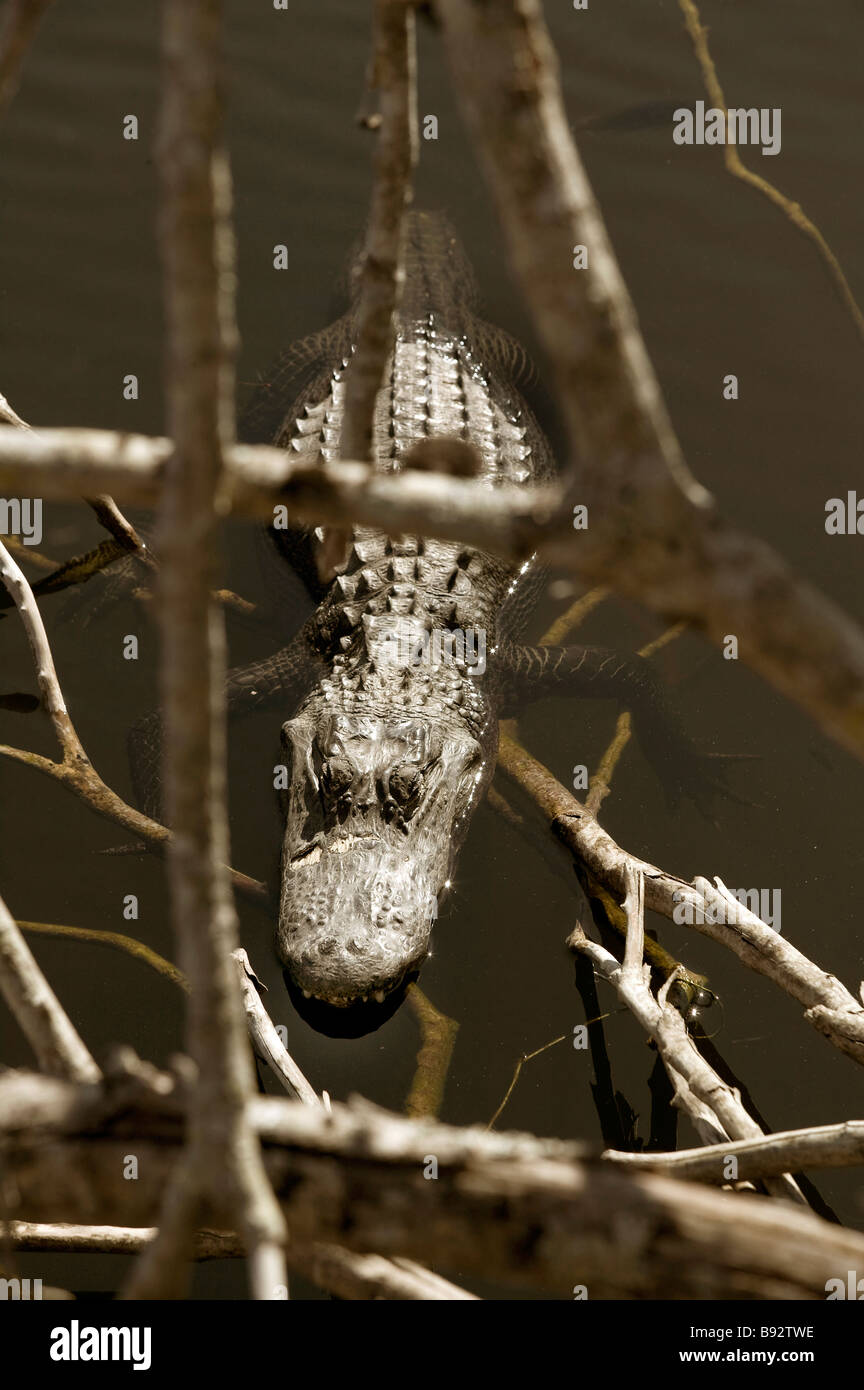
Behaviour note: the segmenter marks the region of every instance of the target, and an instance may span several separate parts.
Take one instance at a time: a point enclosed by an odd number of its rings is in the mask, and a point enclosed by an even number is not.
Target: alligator
[[[367,1031],[392,1013],[427,955],[439,904],[453,880],[456,856],[495,770],[499,718],[513,714],[529,700],[561,693],[613,697],[632,711],[642,747],[673,792],[705,786],[703,758],[683,732],[667,693],[642,658],[597,647],[528,647],[519,641],[544,578],[533,558],[516,565],[462,544],[357,527],[330,583],[319,581],[315,559],[327,537],[322,531],[271,529],[278,551],[300,572],[317,606],[300,632],[274,656],[228,673],[229,714],[267,706],[291,715],[282,727],[284,785],[280,794],[284,824],[276,947],[294,1003],[319,1029],[349,1034]],[[479,317],[474,276],[451,226],[441,214],[413,212],[407,217],[403,286],[393,348],[375,404],[371,461],[384,473],[428,465],[431,447],[490,487],[533,484],[555,476],[551,447],[522,391],[533,369],[517,341]],[[244,415],[243,438],[272,442],[303,459],[339,459],[346,381],[356,336],[356,300],[351,309],[328,328],[291,346],[274,364]]]

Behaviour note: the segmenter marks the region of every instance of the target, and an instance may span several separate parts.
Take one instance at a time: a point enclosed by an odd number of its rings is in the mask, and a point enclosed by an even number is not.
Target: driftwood
[[[135,1266],[123,1297],[156,1298],[181,1292],[201,1205],[214,1192],[229,1198],[247,1247],[252,1296],[264,1300],[285,1284],[285,1220],[274,1197],[246,1111],[255,1084],[232,953],[237,945],[237,926],[227,867],[228,837],[225,804],[225,643],[223,614],[211,601],[217,569],[217,537],[221,519],[222,449],[234,436],[234,259],[230,175],[222,141],[222,58],[217,6],[165,0],[162,24],[163,81],[159,139],[160,209],[159,238],[164,277],[166,325],[165,375],[169,425],[175,445],[159,507],[159,594],[163,618],[160,678],[164,715],[163,779],[168,818],[174,832],[167,844],[168,879],[180,964],[190,984],[185,1043],[199,1076],[187,1097],[187,1139],[182,1161],[172,1171],[161,1202],[158,1235]]]
[[[277,449],[237,447],[233,435],[234,316],[230,181],[221,143],[220,21],[217,0],[165,0],[163,94],[159,159],[170,440],[90,430],[32,430],[0,399],[0,488],[56,497],[86,495],[118,545],[148,557],[110,496],[159,508],[163,561],[159,573],[170,833],[124,805],[94,772],[67,713],[33,594],[4,549],[0,561],[34,649],[41,691],[64,755],[60,764],[10,747],[0,750],[61,780],[97,810],[167,850],[175,930],[190,991],[186,1058],[170,1076],[126,1056],[98,1071],[6,915],[0,914],[0,976],[47,1075],[0,1075],[0,1122],[5,1176],[17,1197],[9,1239],[27,1249],[65,1248],[140,1251],[125,1297],[178,1295],[188,1259],[245,1253],[256,1298],[284,1296],[286,1263],[345,1297],[471,1298],[414,1259],[561,1296],[701,1298],[824,1298],[828,1280],[864,1261],[864,1239],[785,1204],[695,1187],[726,1180],[727,1165],[800,1201],[790,1167],[860,1161],[862,1137],[854,1125],[764,1137],[733,1092],[707,1067],[666,998],[674,969],[655,999],[643,969],[642,901],[669,914],[682,902],[695,910],[693,925],[725,943],[805,1006],[807,1019],[856,1061],[864,1060],[864,1007],[842,986],[735,903],[720,882],[686,884],[629,855],[523,750],[503,739],[502,764],[544,810],[554,834],[609,891],[627,895],[628,937],[624,966],[582,935],[574,943],[610,979],[657,1043],[682,1102],[709,1143],[699,1154],[594,1155],[583,1146],[402,1120],[361,1102],[332,1107],[311,1088],[278,1040],[237,942],[230,887],[260,890],[229,870],[224,790],[224,633],[213,602],[218,525],[225,514],[269,516],[277,500],[295,520],[336,528],[331,561],[349,524],[454,538],[521,560],[532,553],[716,636],[735,630],[745,658],[851,750],[864,756],[864,635],[760,543],[731,530],[685,467],[598,211],[565,122],[553,56],[537,0],[439,0],[451,64],[503,221],[514,263],[557,376],[573,454],[583,457],[584,489],[487,490],[442,472],[374,476],[367,459],[371,405],[386,355],[399,284],[399,246],[414,154],[412,16],[400,0],[378,0],[375,44],[382,117],[358,349],[350,376],[345,462],[297,464]],[[42,3],[18,1],[0,46],[0,105],[7,96]],[[253,1095],[243,1000],[254,1044],[301,1102]],[[569,514],[574,501],[589,505],[590,529],[575,536]],[[572,270],[572,246],[588,247],[588,270]],[[649,1166],[682,1174],[686,1183],[640,1171]],[[137,1183],[122,1176],[130,1156],[141,1164]]]
[[[701,1055],[680,1013],[666,1001],[677,971],[667,978],[655,999],[650,987],[650,967],[644,964],[644,880],[641,871],[628,866],[624,907],[627,918],[627,937],[623,964],[597,943],[589,940],[578,925],[568,941],[572,949],[588,957],[597,972],[611,984],[657,1046],[675,1092],[673,1103],[689,1114],[698,1132],[710,1143],[718,1138],[747,1139],[762,1137],[762,1130],[745,1109],[738,1094],[729,1087]],[[784,1174],[768,1189],[804,1204],[800,1189],[788,1174]]]
[[[4,901],[0,897],[0,991],[30,1044],[44,1073],[84,1082],[98,1080],[100,1072],[88,1049],[66,1014],[28,947]]]
[[[735,1158],[734,1167],[741,1181],[765,1178],[793,1169],[856,1166],[864,1163],[864,1121],[848,1121],[841,1124],[774,1133],[763,1137],[713,1145],[702,1149],[680,1150],[673,1153],[635,1153],[607,1150],[602,1157],[620,1166],[666,1173],[684,1180],[720,1183],[728,1182],[729,1158]]]
[[[843,1053],[864,1064],[864,1006],[837,978],[816,965],[731,895],[722,885],[715,887],[699,876],[691,884],[627,852],[603,829],[592,814],[536,759],[506,734],[499,745],[499,764],[504,774],[530,796],[555,838],[611,892],[624,897],[628,870],[637,869],[643,876],[646,906],[671,919],[678,910],[680,921],[732,950],[746,965],[768,978],[805,1007],[804,1017]],[[680,909],[690,908],[685,917]]]
[[[711,1191],[655,1175],[623,1172],[577,1144],[402,1119],[359,1100],[324,1110],[269,1096],[250,1102],[249,1121],[264,1147],[264,1162],[295,1240],[344,1244],[357,1251],[418,1260],[567,1298],[578,1285],[592,1298],[824,1298],[827,1280],[864,1262],[864,1238],[777,1200]],[[160,1208],[164,1186],[180,1154],[183,1104],[168,1088],[112,1101],[104,1087],[81,1087],[23,1072],[0,1077],[0,1123],[7,1174],[19,1190],[18,1220],[150,1227]],[[202,1211],[203,1226],[221,1230],[231,1207],[228,1192],[220,1203]],[[138,1158],[138,1181],[123,1180],[124,1161],[130,1153]]]

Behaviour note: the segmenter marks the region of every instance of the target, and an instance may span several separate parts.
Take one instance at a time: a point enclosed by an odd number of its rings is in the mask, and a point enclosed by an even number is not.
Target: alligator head
[[[312,701],[282,728],[288,783],[284,802],[285,824],[277,949],[293,993],[341,1009],[364,1003],[384,1004],[418,970],[426,955],[440,895],[449,885],[454,858],[487,765],[482,745],[459,723],[449,727],[395,710],[392,717],[334,712],[328,701]]]

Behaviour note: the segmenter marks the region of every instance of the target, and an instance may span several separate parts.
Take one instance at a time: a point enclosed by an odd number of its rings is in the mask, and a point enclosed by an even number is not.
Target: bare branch
[[[646,907],[693,928],[733,950],[746,965],[766,976],[806,1008],[805,1018],[845,1054],[864,1064],[864,1007],[836,977],[821,969],[725,891],[698,877],[691,884],[623,850],[587,810],[541,763],[505,734],[499,743],[499,767],[529,795],[546,820],[554,837],[609,890],[620,895],[626,891],[626,873],[630,866],[644,874]]]
[[[260,998],[258,988],[264,988],[252,968],[246,950],[239,948],[232,953],[239,981],[249,1035],[256,1052],[269,1065],[290,1095],[309,1105],[321,1105],[321,1100],[283,1044]]]
[[[687,470],[594,196],[567,125],[554,51],[542,18],[541,0],[492,0],[481,6],[465,0],[440,0],[454,82],[483,162],[526,301],[556,377],[575,455],[583,460],[575,502],[588,506],[589,527],[579,534],[580,573],[594,583],[607,584],[674,620],[687,619],[718,643],[730,631],[738,636],[740,656],[860,756],[863,747],[864,638],[851,622],[797,578],[767,545],[734,530],[720,517],[706,491]],[[574,270],[574,248],[586,247],[587,266]]]
[[[837,1168],[864,1164],[864,1121],[847,1121],[840,1124],[774,1133],[760,1138],[716,1144],[706,1148],[681,1150],[671,1153],[633,1153],[610,1150],[604,1151],[603,1158],[620,1166],[667,1173],[686,1181],[698,1181],[719,1184],[729,1181],[727,1159],[734,1157],[738,1181],[765,1179],[787,1171],[808,1168]]]
[[[674,1085],[679,1077],[687,1084],[677,1090],[673,1102],[689,1113],[700,1134],[705,1116],[701,1107],[706,1107],[729,1137],[735,1139],[763,1137],[761,1128],[745,1109],[737,1092],[733,1091],[700,1054],[679,1012],[665,1001],[671,978],[666,982],[657,999],[650,993],[650,969],[642,963],[644,930],[644,889],[642,871],[628,865],[625,876],[628,929],[624,963],[620,964],[604,947],[588,939],[579,925],[575,926],[568,943],[572,949],[589,958],[597,972],[612,985],[622,1002],[628,1007],[656,1045]],[[805,1199],[791,1176],[785,1174],[774,1182],[777,1193],[804,1204]],[[693,1097],[702,1104],[697,1108],[690,1105]]]
[[[56,736],[64,754],[64,762],[89,764],[66,708],[41,615],[27,580],[5,546],[0,540],[0,577],[13,598],[23,623],[32,652],[43,704],[51,719]]]
[[[478,482],[450,476],[438,473],[407,469],[396,477],[379,474],[357,462],[298,462],[274,447],[236,445],[226,452],[223,509],[237,515],[271,517],[278,504],[297,522],[368,525],[393,533],[421,534],[459,540],[517,560],[536,553],[551,565],[578,573],[588,583],[602,583],[717,640],[732,630],[739,636],[741,656],[858,757],[864,756],[864,725],[859,714],[864,684],[864,634],[837,606],[795,576],[765,544],[730,531],[712,512],[680,511],[683,504],[665,507],[667,490],[639,492],[639,480],[647,470],[642,463],[634,472],[632,514],[640,517],[639,532],[604,499],[591,503],[592,526],[576,538],[557,489],[505,487],[491,491]],[[98,430],[41,430],[38,436],[0,430],[0,487],[37,489],[47,497],[109,491],[129,504],[156,506],[170,441]],[[650,524],[656,509],[662,514],[653,533]]]
[[[333,1106],[332,1114],[282,1098],[257,1097],[249,1105],[250,1122],[264,1145],[265,1161],[296,1242],[345,1244],[353,1250],[428,1261],[438,1267],[567,1295],[576,1282],[587,1285],[591,1298],[824,1298],[827,1279],[864,1263],[864,1236],[823,1221],[806,1211],[762,1198],[719,1192],[652,1174],[626,1172],[588,1156],[584,1145],[407,1120],[360,1102]],[[6,1173],[19,1194],[13,1219],[153,1226],[168,1173],[176,1163],[183,1121],[175,1101],[157,1094],[135,1108],[125,1096],[113,1122],[104,1097],[49,1078],[11,1073],[0,1076],[0,1120]],[[201,1213],[205,1229],[230,1228],[230,1193],[222,1193],[220,1204]],[[140,1159],[138,1182],[123,1181],[122,1156],[133,1145]],[[431,1156],[437,1161],[437,1181],[425,1178]]]
[[[139,1254],[151,1244],[157,1232],[155,1227],[134,1228],[126,1227],[15,1221],[0,1229],[0,1238],[8,1237],[14,1249],[33,1252]],[[196,1232],[192,1254],[196,1261],[243,1257],[245,1250],[235,1233],[203,1230]]]
[[[864,341],[864,317],[838,259],[818,227],[804,212],[800,204],[782,193],[775,186],[744,164],[732,139],[728,137],[723,146],[723,160],[728,172],[757,190],[782,211],[795,228],[815,246],[837,294],[852,318],[860,338]],[[726,99],[708,45],[708,30],[700,22],[699,10],[693,0],[678,0],[690,36],[708,95],[713,106],[728,114]]]
[[[21,934],[4,901],[0,897],[0,991],[31,1045],[42,1069],[49,1075],[84,1082],[98,1082],[100,1070],[58,1000]]]
[[[63,756],[59,763],[34,752],[0,744],[0,756],[33,767],[74,792],[100,815],[122,826],[150,845],[163,849],[172,836],[168,829],[127,804],[102,780],[87,756],[66,708],[44,625],[30,585],[1,540],[0,542],[0,574],[17,607],[29,639],[44,704],[50,716]],[[259,902],[268,895],[264,884],[233,869],[229,871],[233,885],[247,896]]]
[[[405,1113],[413,1117],[436,1116],[440,1110],[449,1067],[459,1028],[458,1022],[440,1012],[414,982],[410,985],[407,994],[407,1002],[415,1014],[421,1034],[421,1046],[418,1051],[416,1069],[405,1105]]]
[[[402,262],[403,215],[411,197],[411,178],[417,155],[416,108],[416,66],[413,10],[402,0],[376,0],[371,81],[378,94],[380,119],[375,125],[377,144],[372,204],[360,272],[355,351],[346,378],[344,417],[341,438],[344,457],[370,460],[374,405],[393,343],[394,323],[404,277]]]
[[[191,988],[187,1018],[187,1047],[200,1075],[190,1094],[187,1149],[166,1191],[158,1236],[135,1267],[125,1297],[157,1297],[178,1292],[177,1270],[183,1268],[204,1199],[216,1190],[232,1199],[236,1222],[247,1244],[253,1297],[273,1298],[285,1283],[285,1223],[265,1173],[246,1109],[253,1087],[253,1073],[232,952],[236,947],[236,921],[227,872],[228,838],[225,804],[225,642],[223,617],[210,597],[215,581],[218,529],[223,510],[223,448],[233,438],[235,325],[230,173],[222,141],[221,6],[214,0],[164,0],[162,37],[164,66],[158,161],[161,186],[160,247],[163,262],[167,340],[165,369],[169,425],[177,449],[168,466],[159,510],[160,596],[162,607],[161,682],[164,712],[164,781],[169,822],[175,831],[167,845],[173,922],[182,966]]]
[[[141,941],[124,934],[64,924],[39,922],[17,919],[18,928],[29,933],[82,941],[105,946],[122,952],[143,963],[185,991],[188,985],[182,973],[174,965]]]
[[[344,1299],[359,1300],[384,1299],[437,1301],[444,1300],[473,1300],[475,1296],[407,1259],[390,1260],[374,1255],[357,1254],[327,1243],[288,1247],[289,1265],[313,1282]],[[16,1221],[0,1227],[0,1239],[7,1240],[14,1249],[26,1252],[140,1254],[152,1244],[157,1230],[152,1227],[89,1226]],[[196,1261],[242,1258],[246,1253],[243,1243],[235,1233],[200,1229],[195,1233],[191,1256]]]

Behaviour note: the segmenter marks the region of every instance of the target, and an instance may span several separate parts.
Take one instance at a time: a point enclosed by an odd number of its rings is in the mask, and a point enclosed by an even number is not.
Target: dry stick
[[[58,566],[56,561],[27,545],[19,537],[8,535],[3,538],[3,542],[16,561],[32,563],[36,570],[54,570]]]
[[[732,630],[749,664],[804,707],[849,748],[864,745],[864,639],[849,621],[801,582],[766,545],[733,530],[686,468],[593,194],[567,126],[554,54],[538,0],[492,0],[481,6],[465,0],[440,0],[451,67],[499,212],[515,268],[540,339],[554,368],[571,438],[585,464],[572,500],[589,506],[590,526],[570,539],[581,558],[580,570],[676,620],[688,619],[716,641]],[[587,268],[573,269],[573,247],[588,248]]]
[[[156,1234],[156,1228],[41,1223],[25,1221],[11,1221],[6,1228],[0,1228],[16,1250],[41,1252],[139,1254],[151,1244]],[[242,1244],[235,1233],[200,1229],[196,1233],[191,1256],[196,1261],[241,1257],[246,1253]]]
[[[565,1040],[566,1035],[562,1035],[551,1040],[539,1048],[529,1053],[520,1055],[517,1061],[510,1084],[501,1102],[486,1126],[487,1131],[493,1130],[497,1121],[507,1105],[520,1077],[524,1065],[559,1043]]]
[[[571,604],[569,608],[554,621],[539,640],[539,645],[544,646],[563,645],[581,624],[586,616],[597,606],[607,598],[610,591],[604,587],[595,587],[582,595]]]
[[[554,836],[610,893],[624,894],[627,867],[639,869],[644,877],[646,905],[652,910],[695,929],[735,952],[744,964],[767,977],[805,1007],[805,1018],[842,1052],[864,1065],[864,1007],[837,979],[817,966],[730,895],[718,878],[715,887],[699,876],[691,884],[623,850],[578,800],[542,764],[506,734],[500,739],[498,765],[533,801]]]
[[[679,1179],[720,1184],[729,1181],[729,1173],[733,1170],[738,1181],[756,1180],[774,1176],[790,1170],[839,1168],[864,1164],[864,1121],[846,1121],[839,1124],[774,1133],[764,1137],[663,1154],[651,1153],[632,1153],[614,1150],[604,1151],[603,1158],[619,1166],[667,1173]]]
[[[251,966],[245,949],[237,948],[232,954],[239,981],[249,1033],[256,1051],[271,1068],[289,1093],[307,1105],[318,1106],[322,1101],[285,1048],[261,1000],[258,990],[264,987]]]
[[[459,1022],[441,1013],[418,987],[412,982],[407,992],[407,1001],[417,1019],[421,1034],[421,1046],[417,1055],[416,1069],[405,1105],[405,1113],[412,1117],[435,1117],[440,1109],[452,1055],[459,1029]]]
[[[84,941],[109,947],[120,951],[147,965],[161,975],[188,992],[188,984],[182,972],[170,962],[139,940],[120,933],[73,926],[69,925],[39,922],[17,919],[17,924],[22,930],[38,935]]]
[[[375,1254],[364,1256],[335,1245],[300,1245],[290,1241],[285,1255],[290,1267],[342,1299],[463,1299],[475,1297],[411,1261],[394,1261]],[[439,1108],[458,1025],[438,1011],[414,984],[407,996],[420,1022],[423,1038],[416,1072],[405,1110],[411,1116],[435,1116]],[[240,979],[250,1037],[257,1052],[271,1067],[287,1091],[309,1105],[320,1106],[322,1102],[284,1046],[257,992],[262,987],[243,948],[232,953]]]
[[[474,1295],[406,1259],[391,1259],[346,1251],[337,1245],[321,1244],[291,1246],[289,1253],[291,1266],[310,1280],[343,1299],[362,1300],[382,1299],[438,1301],[475,1299]],[[156,1227],[93,1226],[13,1221],[2,1232],[14,1249],[27,1252],[140,1254],[151,1244],[156,1234]],[[200,1229],[195,1235],[191,1256],[195,1261],[245,1257],[244,1244],[235,1233]]]
[[[157,164],[161,188],[159,239],[163,265],[167,337],[165,370],[169,423],[177,451],[167,471],[159,515],[165,782],[168,818],[174,828],[167,855],[173,920],[182,966],[191,986],[187,1023],[187,1048],[200,1073],[189,1099],[186,1152],[166,1191],[158,1236],[137,1263],[123,1296],[137,1298],[178,1294],[204,1197],[228,1197],[248,1249],[252,1293],[256,1299],[272,1299],[285,1287],[285,1222],[263,1167],[259,1143],[249,1124],[247,1110],[254,1079],[232,953],[236,946],[236,920],[226,868],[228,841],[225,795],[224,623],[212,600],[219,523],[223,512],[222,448],[232,438],[236,339],[230,173],[222,141],[222,39],[219,0],[164,0],[162,26],[163,74]]]
[[[741,1104],[740,1095],[729,1087],[700,1054],[679,1012],[665,1001],[674,976],[665,981],[656,1000],[650,990],[650,968],[643,964],[644,934],[644,882],[641,870],[628,866],[625,876],[626,894],[624,906],[628,924],[625,952],[623,964],[601,946],[587,938],[581,926],[576,926],[569,940],[572,949],[588,957],[599,974],[608,981],[655,1043],[675,1089],[672,1103],[689,1114],[698,1132],[704,1136],[704,1106],[725,1132],[725,1136],[734,1139],[763,1138],[763,1130]],[[785,1173],[778,1179],[769,1179],[766,1185],[777,1194],[806,1205],[805,1199],[791,1175]],[[694,1108],[692,1101],[694,1097],[700,1104]],[[711,1140],[716,1135],[712,1125]]]
[[[347,1298],[468,1299],[469,1294],[412,1262],[395,1262],[376,1255],[362,1256],[333,1245],[299,1245],[291,1243],[285,1255],[289,1266],[338,1296]],[[251,1042],[290,1094],[313,1106],[322,1103],[291,1055],[287,1052],[257,993],[259,983],[243,949],[233,953],[241,984]],[[112,1253],[142,1253],[154,1239],[156,1230],[109,1227],[61,1227],[12,1222],[11,1237],[15,1248],[31,1250],[100,1250]],[[51,924],[18,922],[21,927],[43,934],[66,936],[112,946],[135,956],[188,991],[182,972],[140,942],[119,934]],[[199,1230],[195,1234],[192,1256],[194,1260],[241,1256],[246,1253],[237,1235]]]
[[[729,173],[755,188],[781,210],[796,228],[815,245],[841,300],[849,312],[860,336],[864,339],[864,315],[855,298],[840,264],[820,230],[803,211],[800,204],[788,198],[769,182],[743,164],[735,144],[729,142],[727,126],[727,140],[724,146],[724,163]],[[679,0],[708,94],[713,106],[728,112],[725,96],[708,45],[708,31],[701,23],[698,9],[693,0]]]
[[[359,1254],[335,1245],[321,1242],[310,1245],[289,1245],[289,1263],[307,1278],[342,1299],[357,1300],[389,1299],[394,1300],[450,1301],[476,1300],[477,1296],[459,1287],[412,1260],[403,1257],[387,1258],[374,1254]]]
[[[515,736],[516,721],[504,720],[499,722],[499,747],[498,766],[503,777],[509,775],[542,812],[546,809],[538,798],[537,778],[545,774],[545,790],[554,796],[558,792],[568,799],[567,804],[584,808],[545,767],[532,757]],[[531,843],[549,865],[560,872],[565,862],[560,851],[544,830],[527,820],[499,794],[496,799],[494,784],[488,797],[493,807]],[[708,977],[686,966],[651,937],[646,937],[644,956],[653,968],[667,976],[677,970],[679,980],[687,981],[694,991],[708,986]],[[619,904],[603,883],[594,876],[590,885],[582,884],[583,894],[599,899],[611,927],[623,936],[626,928],[626,920]],[[564,875],[572,888],[572,873],[565,871]]]
[[[0,423],[17,427],[28,431],[31,427],[20,417],[19,417],[3,394],[0,392]]]
[[[112,498],[108,495],[103,495],[96,498],[90,499],[88,503],[101,523],[113,538],[127,551],[137,555],[148,568],[155,569],[155,563],[146,544],[132,525],[120,511]]]
[[[395,321],[404,278],[402,251],[404,214],[411,198],[411,178],[417,155],[416,106],[416,67],[413,11],[403,0],[376,0],[371,81],[378,93],[380,117],[377,134],[374,182],[367,235],[361,263],[355,349],[346,379],[342,450],[346,459],[371,459],[374,406],[393,345]]]
[[[310,1104],[321,1104],[316,1093],[284,1046],[260,999],[257,989],[264,988],[251,966],[246,951],[238,948],[233,954],[240,983],[250,1040],[257,1053],[269,1065],[290,1094]],[[103,945],[119,950],[146,965],[188,993],[189,985],[182,971],[143,943],[124,934],[66,925],[17,920],[17,927],[35,934],[77,940]]]
[[[52,0],[7,0],[0,33],[0,116],[8,108],[18,88],[25,57],[43,16]],[[0,396],[0,406],[6,404]]]
[[[265,1147],[265,1161],[297,1242],[338,1242],[358,1251],[422,1260],[502,1282],[567,1294],[575,1282],[586,1283],[592,1297],[824,1298],[826,1280],[864,1261],[864,1236],[827,1223],[803,1210],[754,1196],[742,1197],[652,1174],[625,1172],[588,1154],[585,1145],[408,1120],[358,1101],[333,1107],[332,1114],[279,1097],[257,1097],[250,1103],[250,1121]],[[97,1211],[100,1222],[121,1226],[153,1226],[166,1179],[177,1161],[183,1124],[176,1102],[157,1094],[133,1108],[126,1097],[106,1114],[107,1095],[28,1073],[0,1074],[0,1123],[6,1172],[21,1194],[20,1214],[33,1221],[88,1222]],[[232,1222],[226,1199],[203,1215],[205,1228],[221,1230]],[[124,1182],[122,1157],[133,1148],[140,1157],[138,1182]],[[438,1160],[438,1181],[425,1179],[430,1154]]]
[[[74,1026],[66,1014],[21,934],[4,901],[0,897],[0,990],[9,1008],[31,1045],[41,1068],[49,1075],[87,1083],[99,1081],[101,1072]]]
[[[12,595],[25,628],[33,655],[43,704],[50,717],[63,756],[60,763],[31,751],[0,744],[0,756],[31,766],[76,793],[97,813],[128,830],[148,843],[161,849],[170,841],[171,832],[126,803],[101,779],[86,754],[65,705],[44,625],[30,585],[1,540],[0,543],[0,577]],[[260,902],[268,897],[265,885],[235,870],[230,870],[232,884],[247,897]]]
[[[473,1296],[410,1261],[396,1262],[377,1255],[362,1256],[333,1245],[298,1245],[292,1242],[287,1252],[288,1265],[328,1290],[345,1298],[460,1299]],[[311,1106],[322,1103],[282,1042],[257,993],[258,982],[244,949],[232,953],[241,982],[249,1032],[253,1045],[290,1093]],[[99,1250],[114,1253],[141,1253],[150,1245],[156,1231],[107,1227],[74,1227],[36,1226],[31,1223],[12,1223],[12,1243],[17,1249],[78,1251]],[[41,923],[18,923],[21,927],[50,935],[60,935],[110,945],[134,955],[185,989],[189,989],[181,972],[143,944],[120,934]],[[235,1234],[197,1231],[192,1256],[195,1260],[243,1255],[245,1251]],[[68,1070],[48,1068],[50,1074],[69,1075]],[[435,1020],[453,1025],[435,1010]],[[83,1074],[72,1079],[91,1080]],[[0,951],[4,940],[0,929]]]
[[[586,803],[587,809],[596,816],[603,801],[611,790],[611,781],[621,756],[631,736],[632,721],[629,712],[625,711],[618,716],[614,735],[603,755],[596,771],[590,782]],[[686,631],[687,623],[677,623],[639,650],[638,655],[647,659]]]
[[[237,445],[226,451],[225,508],[236,516],[269,517],[278,503],[299,523],[367,525],[392,534],[419,534],[457,540],[520,561],[535,553],[550,564],[609,585],[663,614],[671,614],[716,637],[733,630],[741,636],[741,655],[858,758],[864,754],[864,635],[837,607],[794,576],[763,543],[730,532],[721,521],[686,509],[642,461],[634,469],[633,514],[645,519],[645,529],[632,533],[631,521],[601,497],[593,512],[599,524],[575,539],[557,488],[504,487],[490,491],[484,484],[446,475],[447,458],[440,458],[441,471],[407,470],[396,477],[375,473],[368,465],[346,460],[325,464],[298,460],[271,446]],[[41,430],[38,441],[20,432],[0,431],[0,490],[32,487],[35,468],[43,496],[66,497],[107,490],[131,505],[157,506],[166,461],[172,453],[170,440],[87,429]],[[600,546],[603,534],[615,544],[616,527],[626,539],[627,549],[607,555]],[[640,493],[636,483],[647,475],[655,481]],[[430,467],[434,462],[434,441],[430,441]]]
[[[109,533],[119,549],[114,549],[107,543],[63,566],[44,582],[44,592],[65,587],[72,582],[79,582],[111,563],[123,552],[135,553],[148,568],[153,569],[155,564],[145,544],[133,526],[121,512],[112,498],[106,494],[89,500],[89,504],[100,522]],[[5,397],[0,394],[0,421],[30,432],[33,428],[14,411]],[[67,574],[79,567],[82,573],[73,581]],[[66,582],[58,582],[63,575]]]
[[[288,1265],[331,1293],[349,1299],[462,1299],[475,1297],[411,1261],[394,1261],[375,1254],[363,1256],[337,1245],[299,1245],[291,1239],[285,1252]],[[249,1032],[255,1050],[271,1067],[286,1090],[306,1104],[319,1107],[323,1103],[282,1043],[257,991],[262,987],[243,948],[232,953],[240,979]],[[413,985],[408,997],[421,1019],[424,1041],[411,1094],[417,1101],[413,1110],[410,1096],[406,1108],[408,1114],[429,1115],[437,1114],[458,1025],[440,1013],[421,995],[422,1006],[416,998],[420,992]]]
[[[371,459],[375,403],[393,347],[395,324],[404,277],[403,261],[404,215],[412,196],[411,180],[417,157],[416,74],[414,11],[404,0],[375,0],[372,57],[368,81],[378,94],[378,115],[365,123],[377,132],[374,180],[367,235],[360,268],[355,349],[347,372],[341,452],[345,458]],[[350,532],[343,528],[327,531],[318,565],[323,577],[330,579],[344,564]]]

